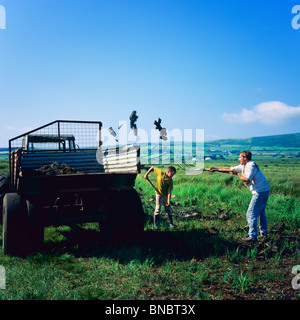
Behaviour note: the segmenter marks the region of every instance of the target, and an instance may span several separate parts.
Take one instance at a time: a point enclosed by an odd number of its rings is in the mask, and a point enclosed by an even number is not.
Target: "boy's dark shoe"
[[[154,226],[157,230],[158,227],[158,224],[160,220],[160,216],[158,215],[154,215],[154,222],[153,220],[154,224]]]
[[[171,215],[168,216],[169,220],[169,227],[172,228],[176,225],[173,224],[173,219]]]

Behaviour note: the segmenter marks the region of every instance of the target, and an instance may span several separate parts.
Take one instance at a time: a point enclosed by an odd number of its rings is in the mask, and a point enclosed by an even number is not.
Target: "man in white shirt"
[[[252,153],[248,150],[244,150],[239,153],[239,159],[240,165],[228,168],[211,168],[210,171],[213,172],[217,171],[219,172],[230,173],[238,176],[239,178],[246,186],[252,193],[252,198],[248,208],[246,216],[247,218],[249,230],[249,236],[246,238],[242,238],[242,240],[247,241],[255,241],[257,238],[257,222],[259,217],[260,233],[266,240],[268,236],[267,216],[266,215],[265,210],[269,195],[270,186],[267,180],[255,162],[252,161]]]

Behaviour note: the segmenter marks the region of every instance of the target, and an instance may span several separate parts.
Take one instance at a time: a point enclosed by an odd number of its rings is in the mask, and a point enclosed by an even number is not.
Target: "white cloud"
[[[236,123],[256,123],[254,122],[261,123],[267,125],[281,124],[285,120],[294,117],[300,116],[300,106],[295,107],[289,106],[284,103],[277,101],[269,101],[271,102],[266,102],[259,104],[255,106],[251,109],[247,109],[243,108],[239,113],[235,113],[231,114],[225,113],[222,115],[223,119],[229,122]]]

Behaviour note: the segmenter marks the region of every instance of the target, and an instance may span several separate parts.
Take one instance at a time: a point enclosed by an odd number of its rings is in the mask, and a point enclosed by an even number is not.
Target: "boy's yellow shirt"
[[[161,170],[155,167],[153,172],[157,175],[157,183],[156,187],[158,191],[158,192],[156,191],[157,194],[159,191],[159,193],[166,196],[168,195],[169,191],[172,191],[173,187],[173,179],[171,178],[167,178],[164,171]]]

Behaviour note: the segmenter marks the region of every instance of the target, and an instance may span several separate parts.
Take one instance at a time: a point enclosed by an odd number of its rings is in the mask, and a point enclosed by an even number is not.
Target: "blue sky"
[[[163,127],[170,129],[204,129],[206,139],[227,138],[239,138],[299,132],[300,108],[299,72],[300,68],[300,29],[292,28],[292,18],[297,26],[298,16],[291,11],[300,1],[239,0],[99,0],[0,0],[6,12],[6,29],[0,29],[0,146],[7,146],[7,140],[29,130],[57,119],[102,121],[104,127],[118,127],[118,121],[127,120],[132,110],[137,110],[138,117],[137,126],[148,132],[154,128],[154,120],[161,117]]]

